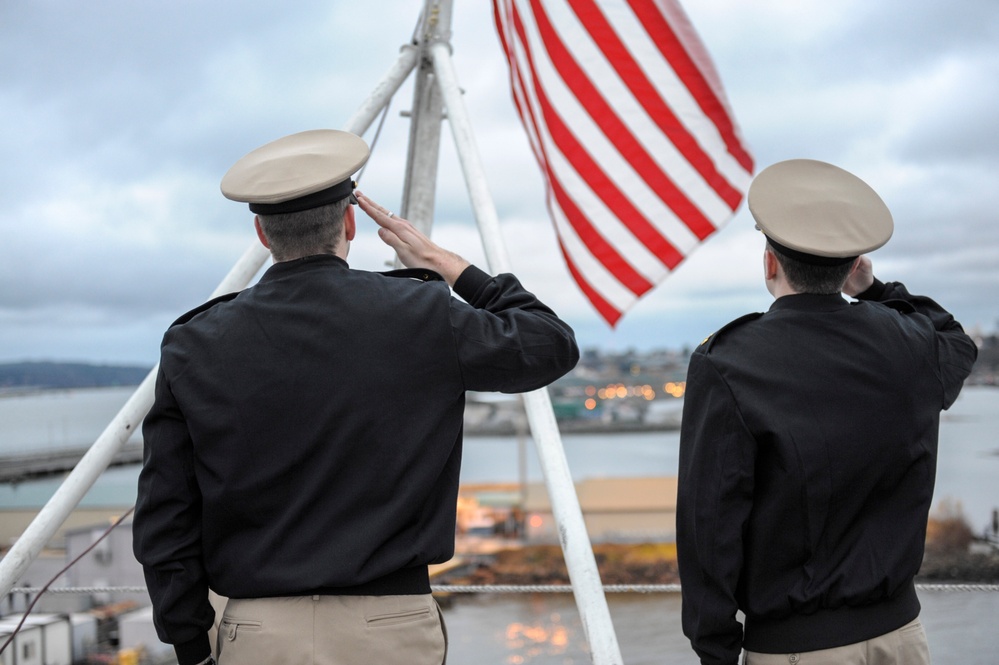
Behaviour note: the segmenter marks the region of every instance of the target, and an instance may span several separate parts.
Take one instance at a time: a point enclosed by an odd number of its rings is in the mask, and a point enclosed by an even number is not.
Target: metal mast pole
[[[157,366],[153,368],[137,389],[0,562],[0,597],[5,596],[20,578],[106,468],[114,456],[138,427],[152,405]],[[415,66],[417,55],[415,47],[405,46],[396,62],[346,125],[344,129],[359,135],[368,128]],[[259,270],[269,256],[269,252],[258,243],[253,242],[212,294],[211,298],[243,289]]]
[[[536,442],[554,517],[558,526],[559,537],[585,634],[590,647],[592,660],[596,665],[615,665],[623,662],[590,542],[569,469],[549,394],[545,388],[524,394],[524,401],[531,430]],[[491,271],[495,273],[510,271],[510,261],[499,229],[498,218],[488,187],[469,117],[464,104],[451,57],[451,46],[446,40],[438,39],[429,43],[428,48],[442,96]],[[437,5],[450,7],[452,0],[440,0]]]
[[[430,236],[433,220],[443,107],[439,88],[435,84],[433,67],[425,48],[425,44],[440,40],[449,41],[451,33],[451,5],[428,0],[425,4],[416,42],[421,46],[414,80],[412,107],[410,113],[411,120],[404,185],[399,215],[411,222],[425,235]]]

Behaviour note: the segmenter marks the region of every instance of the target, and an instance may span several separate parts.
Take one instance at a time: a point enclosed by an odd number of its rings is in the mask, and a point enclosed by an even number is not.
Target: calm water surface
[[[587,665],[591,662],[573,599],[569,594],[494,595],[460,596],[444,613],[450,644],[448,662],[456,664],[537,665]],[[993,592],[919,592],[923,609],[921,617],[928,636],[933,662],[937,665],[998,665],[999,656],[999,593]],[[608,604],[624,662],[628,665],[661,665],[673,663],[697,663],[696,658],[680,628],[680,594],[613,594],[608,596]]]
[[[971,526],[979,532],[990,522],[992,509],[999,507],[999,388],[972,387],[964,390],[955,405],[942,416],[935,501],[947,498],[960,501]],[[135,389],[131,387],[50,392],[21,397],[0,397],[0,455],[32,450],[87,446],[95,440]],[[569,434],[562,438],[572,477],[578,480],[594,477],[675,475],[678,467],[679,439],[678,432],[654,432],[631,434]],[[524,476],[528,482],[543,479],[531,437],[467,437],[462,462],[462,482],[517,482]],[[137,468],[121,468],[108,471],[83,502],[90,505],[134,501]],[[20,484],[15,488],[0,485],[0,506],[41,504],[57,489],[59,479]]]

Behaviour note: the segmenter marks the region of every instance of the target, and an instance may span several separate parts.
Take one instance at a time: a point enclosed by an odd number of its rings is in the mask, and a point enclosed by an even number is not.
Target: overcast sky
[[[163,330],[176,317],[205,299],[254,240],[247,208],[222,198],[217,183],[235,159],[268,140],[306,129],[343,126],[398,56],[398,46],[410,40],[422,0],[255,2],[177,0],[166,2],[44,0],[0,3],[0,359],[153,364]],[[684,5],[713,58],[758,169],[781,159],[806,157],[830,161],[861,176],[883,196],[897,225],[891,242],[872,256],[877,275],[938,299],[968,328],[995,331],[999,313],[999,4],[992,0],[856,0],[698,0]],[[611,330],[580,294],[557,251],[537,168],[511,102],[506,70],[487,0],[455,2],[453,54],[515,271],[527,285],[575,327],[582,345],[613,350],[692,346],[728,320],[771,304],[761,278],[762,242],[745,207]],[[445,126],[433,238],[485,267],[484,257],[449,134]],[[360,186],[369,196],[396,210],[401,196],[411,86],[397,94]],[[364,216],[350,255],[351,267],[381,271],[392,257]]]

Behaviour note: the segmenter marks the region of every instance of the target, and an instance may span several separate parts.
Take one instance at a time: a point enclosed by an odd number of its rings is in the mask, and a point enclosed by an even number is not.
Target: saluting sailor
[[[491,277],[458,256],[437,246],[410,224],[354,190],[352,175],[368,160],[369,148],[358,136],[334,130],[315,130],[284,137],[250,152],[232,167],[220,184],[226,198],[249,203],[258,236],[275,260],[253,288],[214,300],[181,317],[164,335],[153,406],[143,425],[144,461],[133,528],[135,554],[144,567],[159,638],[173,645],[180,665],[212,662],[210,589],[229,599],[218,629],[216,656],[221,664],[438,664],[444,662],[447,636],[430,590],[427,565],[449,560],[453,554],[465,390],[519,392],[541,388],[571,370],[579,356],[572,329],[509,274]],[[346,260],[356,229],[354,202],[379,225],[379,237],[396,251],[412,279],[348,268]]]
[[[916,665],[930,662],[913,581],[921,562],[935,476],[940,411],[953,404],[977,356],[976,346],[950,314],[929,298],[911,295],[901,283],[876,280],[867,254],[887,243],[893,232],[892,214],[877,193],[859,178],[835,166],[814,160],[791,160],[772,165],[754,178],[747,205],[766,239],[763,261],[765,284],[775,299],[768,312],[740,318],[707,339],[693,354],[689,368],[681,430],[677,531],[683,629],[703,664],[736,665],[742,652],[747,665],[829,664]]]

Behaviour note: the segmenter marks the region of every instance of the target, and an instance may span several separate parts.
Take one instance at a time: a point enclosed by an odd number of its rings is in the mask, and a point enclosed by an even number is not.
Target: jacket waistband
[[[918,617],[920,608],[914,585],[911,581],[907,586],[890,598],[872,605],[858,606],[844,606],[833,609],[822,609],[810,614],[796,614],[779,618],[745,617],[744,649],[761,653],[790,653],[832,648],[864,641],[882,635],[898,628]]]
[[[306,595],[380,596],[393,595],[415,595],[431,593],[428,568],[424,566],[401,569],[367,582],[357,585],[337,587],[322,587],[302,591],[293,595],[301,596]]]

